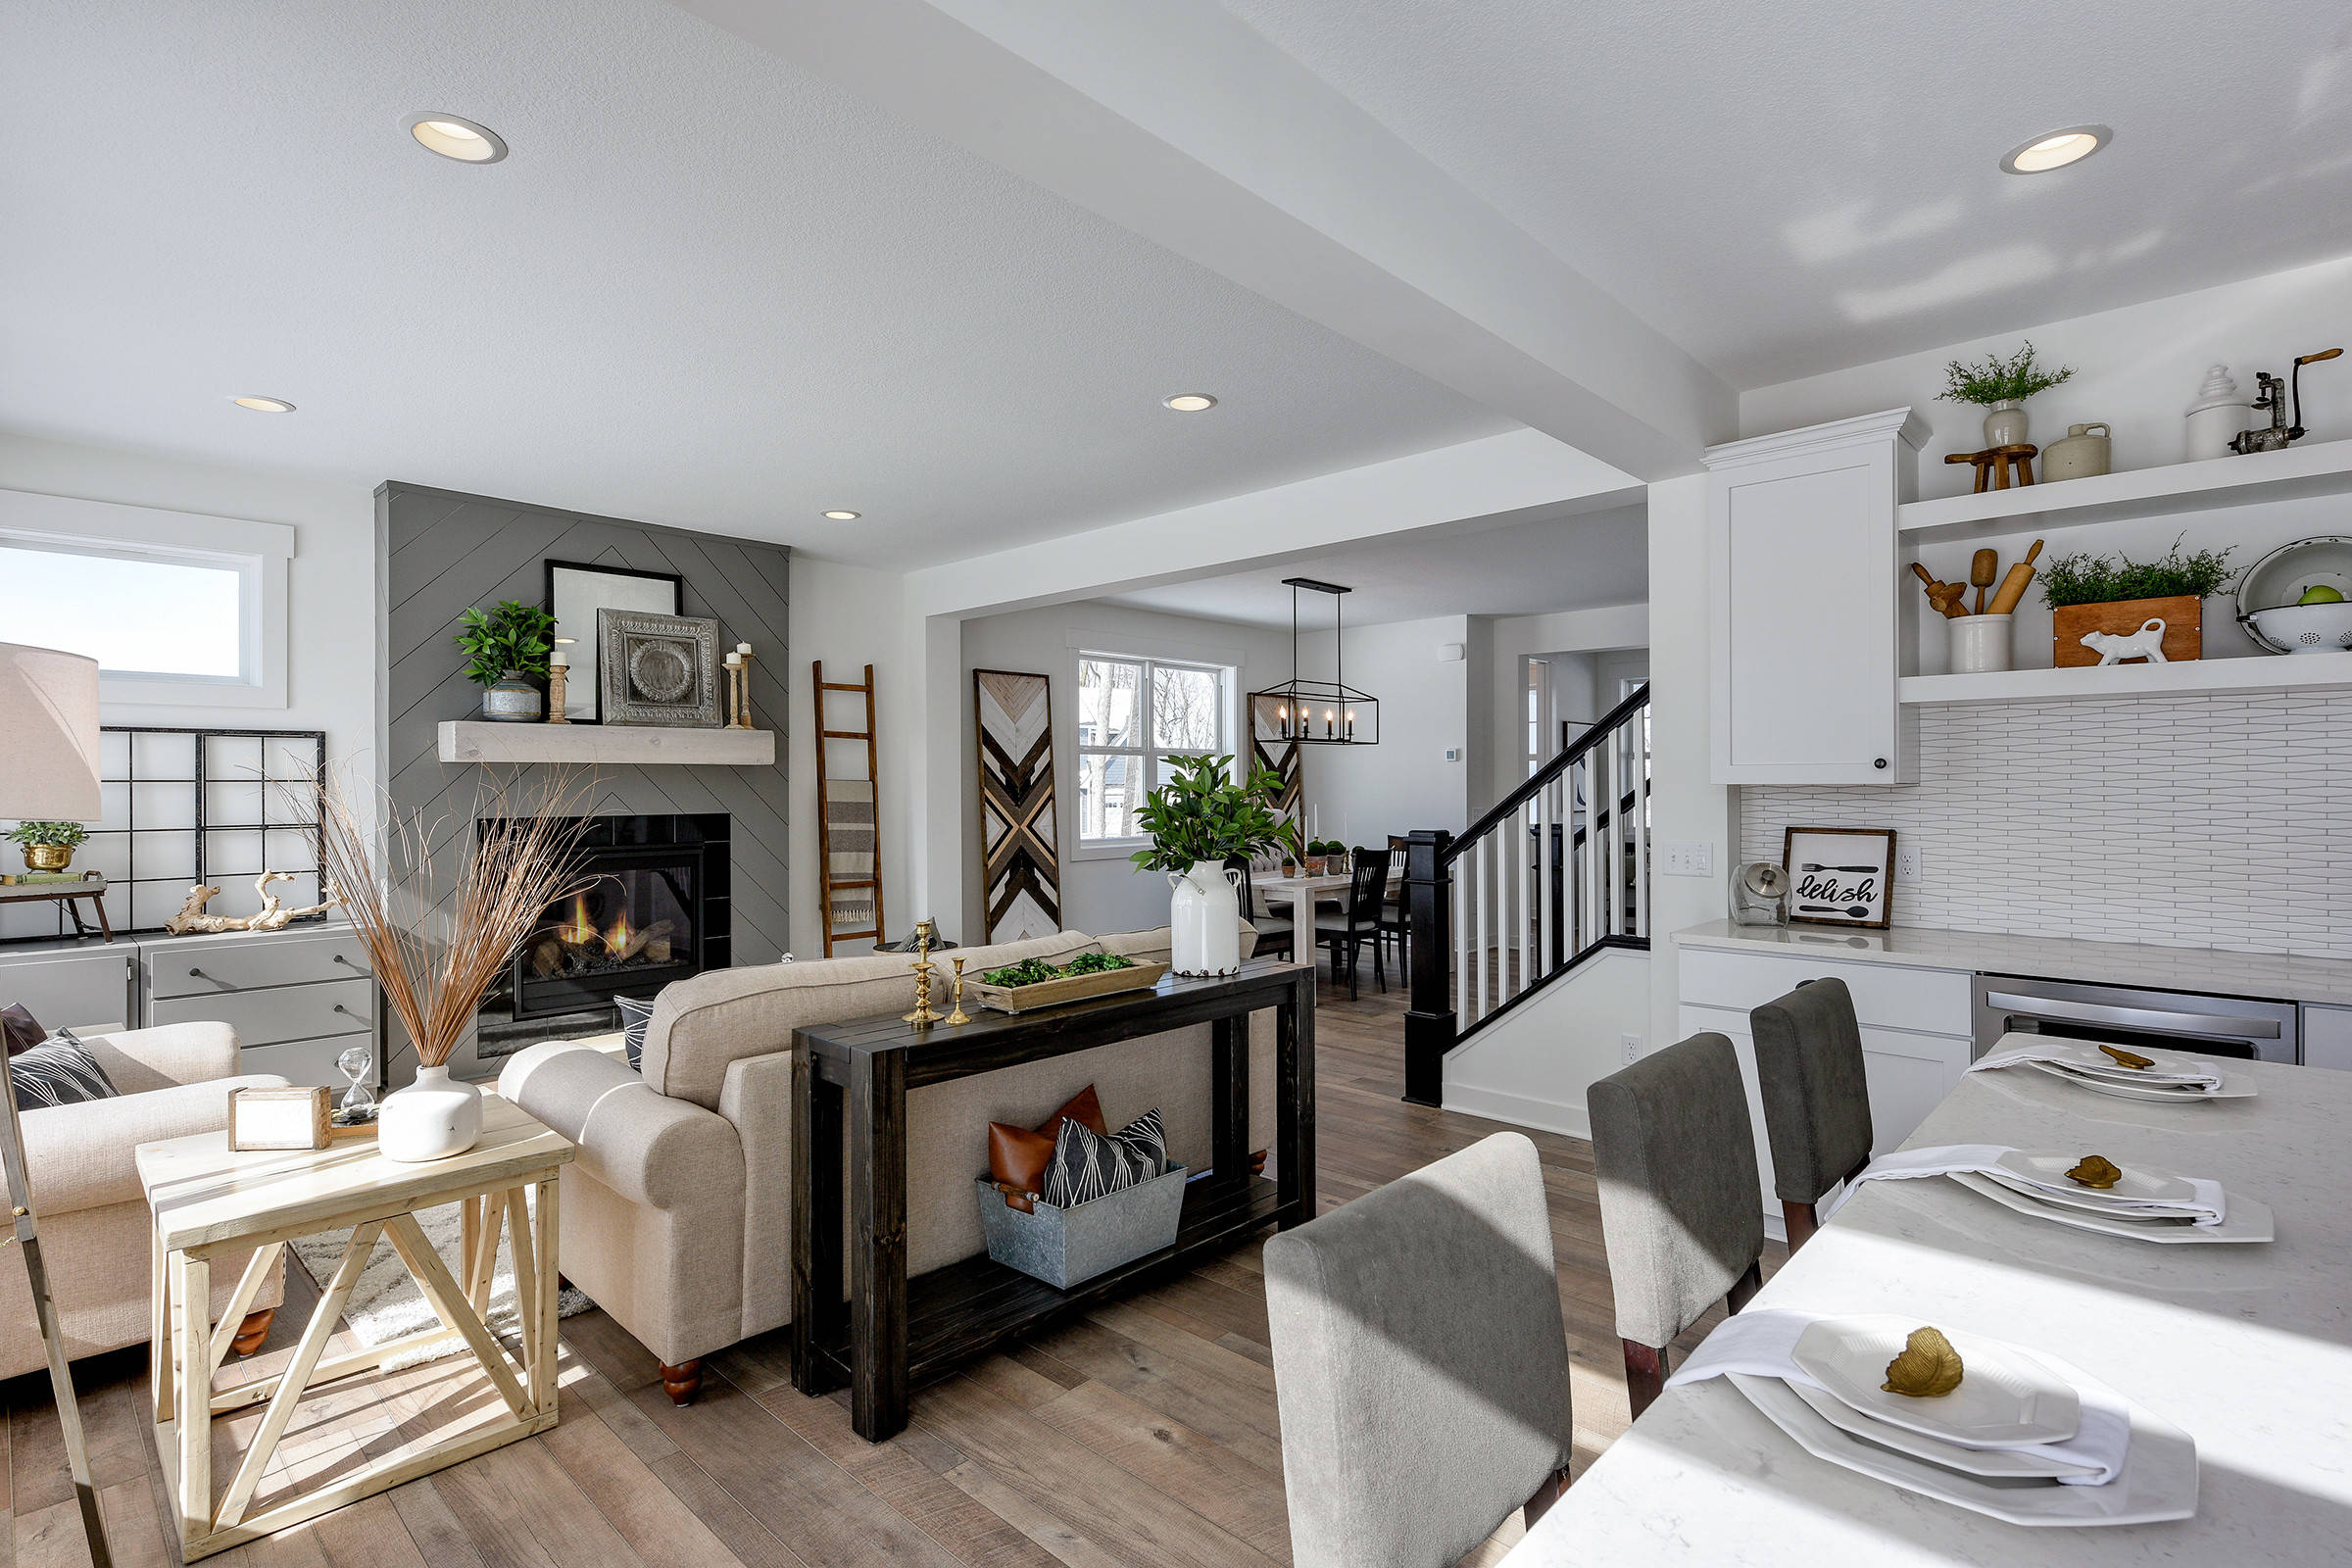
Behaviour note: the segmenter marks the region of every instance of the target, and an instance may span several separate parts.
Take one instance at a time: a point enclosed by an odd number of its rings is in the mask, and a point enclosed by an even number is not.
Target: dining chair
[[[1385,969],[1380,940],[1383,893],[1388,875],[1387,854],[1360,848],[1353,852],[1348,897],[1338,914],[1317,914],[1316,942],[1330,949],[1335,985],[1345,964],[1351,1002],[1358,997],[1358,967],[1362,947],[1372,948],[1376,982],[1385,995]]]
[[[1720,1298],[1737,1313],[1759,1287],[1764,1237],[1761,1195],[1751,1126],[1738,1057],[1727,1036],[1707,1031],[1648,1055],[1591,1085],[1587,1097],[1602,1227],[1633,1415],[1638,1418],[1663,1389],[1669,1345]]]
[[[1444,1568],[1477,1547],[1518,1507],[1531,1526],[1564,1488],[1572,1441],[1569,1367],[1544,1184],[1535,1145],[1523,1134],[1499,1132],[1266,1242],[1262,1260],[1295,1568]]]
[[[1226,858],[1225,865],[1240,872],[1241,878],[1237,891],[1242,914],[1257,933],[1255,954],[1269,956],[1278,952],[1287,957],[1295,952],[1295,925],[1291,918],[1262,912],[1253,888],[1253,870],[1248,858],[1237,856]]]
[[[1858,1021],[1846,982],[1836,977],[1803,981],[1790,993],[1752,1009],[1750,1017],[1761,1101],[1788,1248],[1793,1253],[1818,1228],[1817,1202],[1840,1182],[1851,1181],[1870,1162],[1874,1134]]]
[[[1407,871],[1408,839],[1398,835],[1389,835],[1390,882],[1384,895],[1381,923],[1383,935],[1394,944],[1400,975],[1407,973],[1408,908],[1404,900],[1403,881]]]

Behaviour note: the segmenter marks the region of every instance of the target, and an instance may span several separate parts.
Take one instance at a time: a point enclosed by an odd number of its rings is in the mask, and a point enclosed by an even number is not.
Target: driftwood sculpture
[[[241,931],[270,931],[283,928],[294,919],[322,912],[344,902],[331,880],[325,886],[325,901],[303,908],[287,908],[270,889],[270,883],[294,880],[294,873],[266,871],[256,878],[254,885],[264,904],[260,910],[249,916],[237,917],[204,914],[205,906],[220,891],[216,886],[192,885],[180,910],[165,922],[165,929],[172,935]]]

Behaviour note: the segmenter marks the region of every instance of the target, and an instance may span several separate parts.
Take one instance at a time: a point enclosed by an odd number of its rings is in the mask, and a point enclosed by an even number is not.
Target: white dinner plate
[[[2078,1184],[2066,1174],[2085,1156],[2074,1154],[2037,1153],[2012,1150],[1996,1161],[2001,1170],[2019,1179],[2017,1184],[2032,1189],[2032,1195],[2051,1201],[2097,1210],[2127,1203],[2177,1206],[2194,1200],[2197,1190],[2184,1178],[2131,1165],[2121,1165],[2122,1177],[2110,1188],[2096,1189]]]
[[[2127,1399],[2131,1422],[2130,1449],[2121,1475],[2105,1486],[2061,1485],[2055,1481],[1971,1477],[1878,1446],[1845,1433],[1814,1413],[1789,1385],[1775,1379],[1729,1373],[1728,1380],[1765,1418],[1817,1458],[1914,1493],[2022,1526],[2042,1527],[2129,1525],[2193,1517],[2199,1478],[2195,1443],[2187,1433]],[[2093,1381],[2070,1369],[2064,1375],[2088,1385]]]
[[[2159,1204],[2128,1206],[2103,1200],[2094,1192],[2078,1195],[2061,1193],[2040,1187],[2000,1171],[1977,1173],[2006,1189],[2041,1202],[2123,1218],[2151,1219],[2196,1219],[2206,1212],[2202,1209]]]
[[[1838,1399],[1872,1418],[1961,1446],[1985,1447],[2062,1442],[2076,1435],[2080,1403],[2072,1386],[2007,1346],[1963,1332],[1943,1331],[1964,1363],[1960,1385],[1947,1396],[1920,1398],[1885,1391],[1886,1369],[1923,1320],[1889,1314],[1822,1318],[1804,1328],[1790,1353],[1795,1366]]]
[[[2177,1062],[2153,1058],[2155,1065],[2145,1068],[2132,1067],[2107,1054],[2093,1041],[2053,1048],[2059,1064],[2081,1071],[2116,1077],[2124,1080],[2160,1085],[2191,1073],[2227,1077],[2227,1069],[2218,1061],[2182,1054]]]
[[[1944,1443],[1876,1419],[1852,1409],[1827,1392],[1791,1381],[1786,1385],[1821,1418],[1856,1438],[1961,1473],[1983,1477],[2043,1479],[2093,1474],[2096,1467],[2040,1456],[2022,1449],[1975,1449]]]
[[[2095,1213],[2083,1209],[2050,1204],[1971,1172],[1951,1172],[1950,1179],[2020,1213],[2072,1227],[2160,1244],[2267,1243],[2275,1239],[2274,1211],[2237,1192],[2228,1195],[2226,1219],[2219,1225],[2204,1226],[2175,1218]]]
[[[2254,1097],[2259,1092],[2244,1075],[2224,1072],[2222,1088],[2204,1092],[2192,1086],[2164,1087],[2160,1085],[2117,1080],[2091,1073],[2073,1070],[2062,1064],[2033,1060],[2024,1064],[2089,1091],[2130,1099],[2181,1102]]]

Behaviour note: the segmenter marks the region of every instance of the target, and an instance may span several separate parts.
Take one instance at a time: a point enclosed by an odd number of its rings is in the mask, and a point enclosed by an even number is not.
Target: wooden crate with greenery
[[[2057,668],[2096,665],[2102,656],[2081,640],[2089,633],[2130,636],[2152,618],[2165,621],[2162,649],[2168,662],[2194,662],[2202,656],[2202,601],[2228,587],[2234,574],[2227,566],[2230,549],[2183,553],[2179,540],[2165,558],[2138,564],[2122,555],[2102,556],[2082,553],[2054,558],[2043,566],[2042,583],[2045,601],[2053,611],[2053,663]]]

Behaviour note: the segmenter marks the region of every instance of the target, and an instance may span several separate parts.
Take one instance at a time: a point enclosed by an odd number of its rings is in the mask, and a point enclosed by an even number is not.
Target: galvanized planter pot
[[[1064,1290],[1175,1243],[1188,1172],[1182,1164],[1171,1164],[1162,1176],[1064,1210],[1038,1200],[1031,1213],[1012,1208],[987,1178],[975,1182],[990,1256],[996,1261]]]

